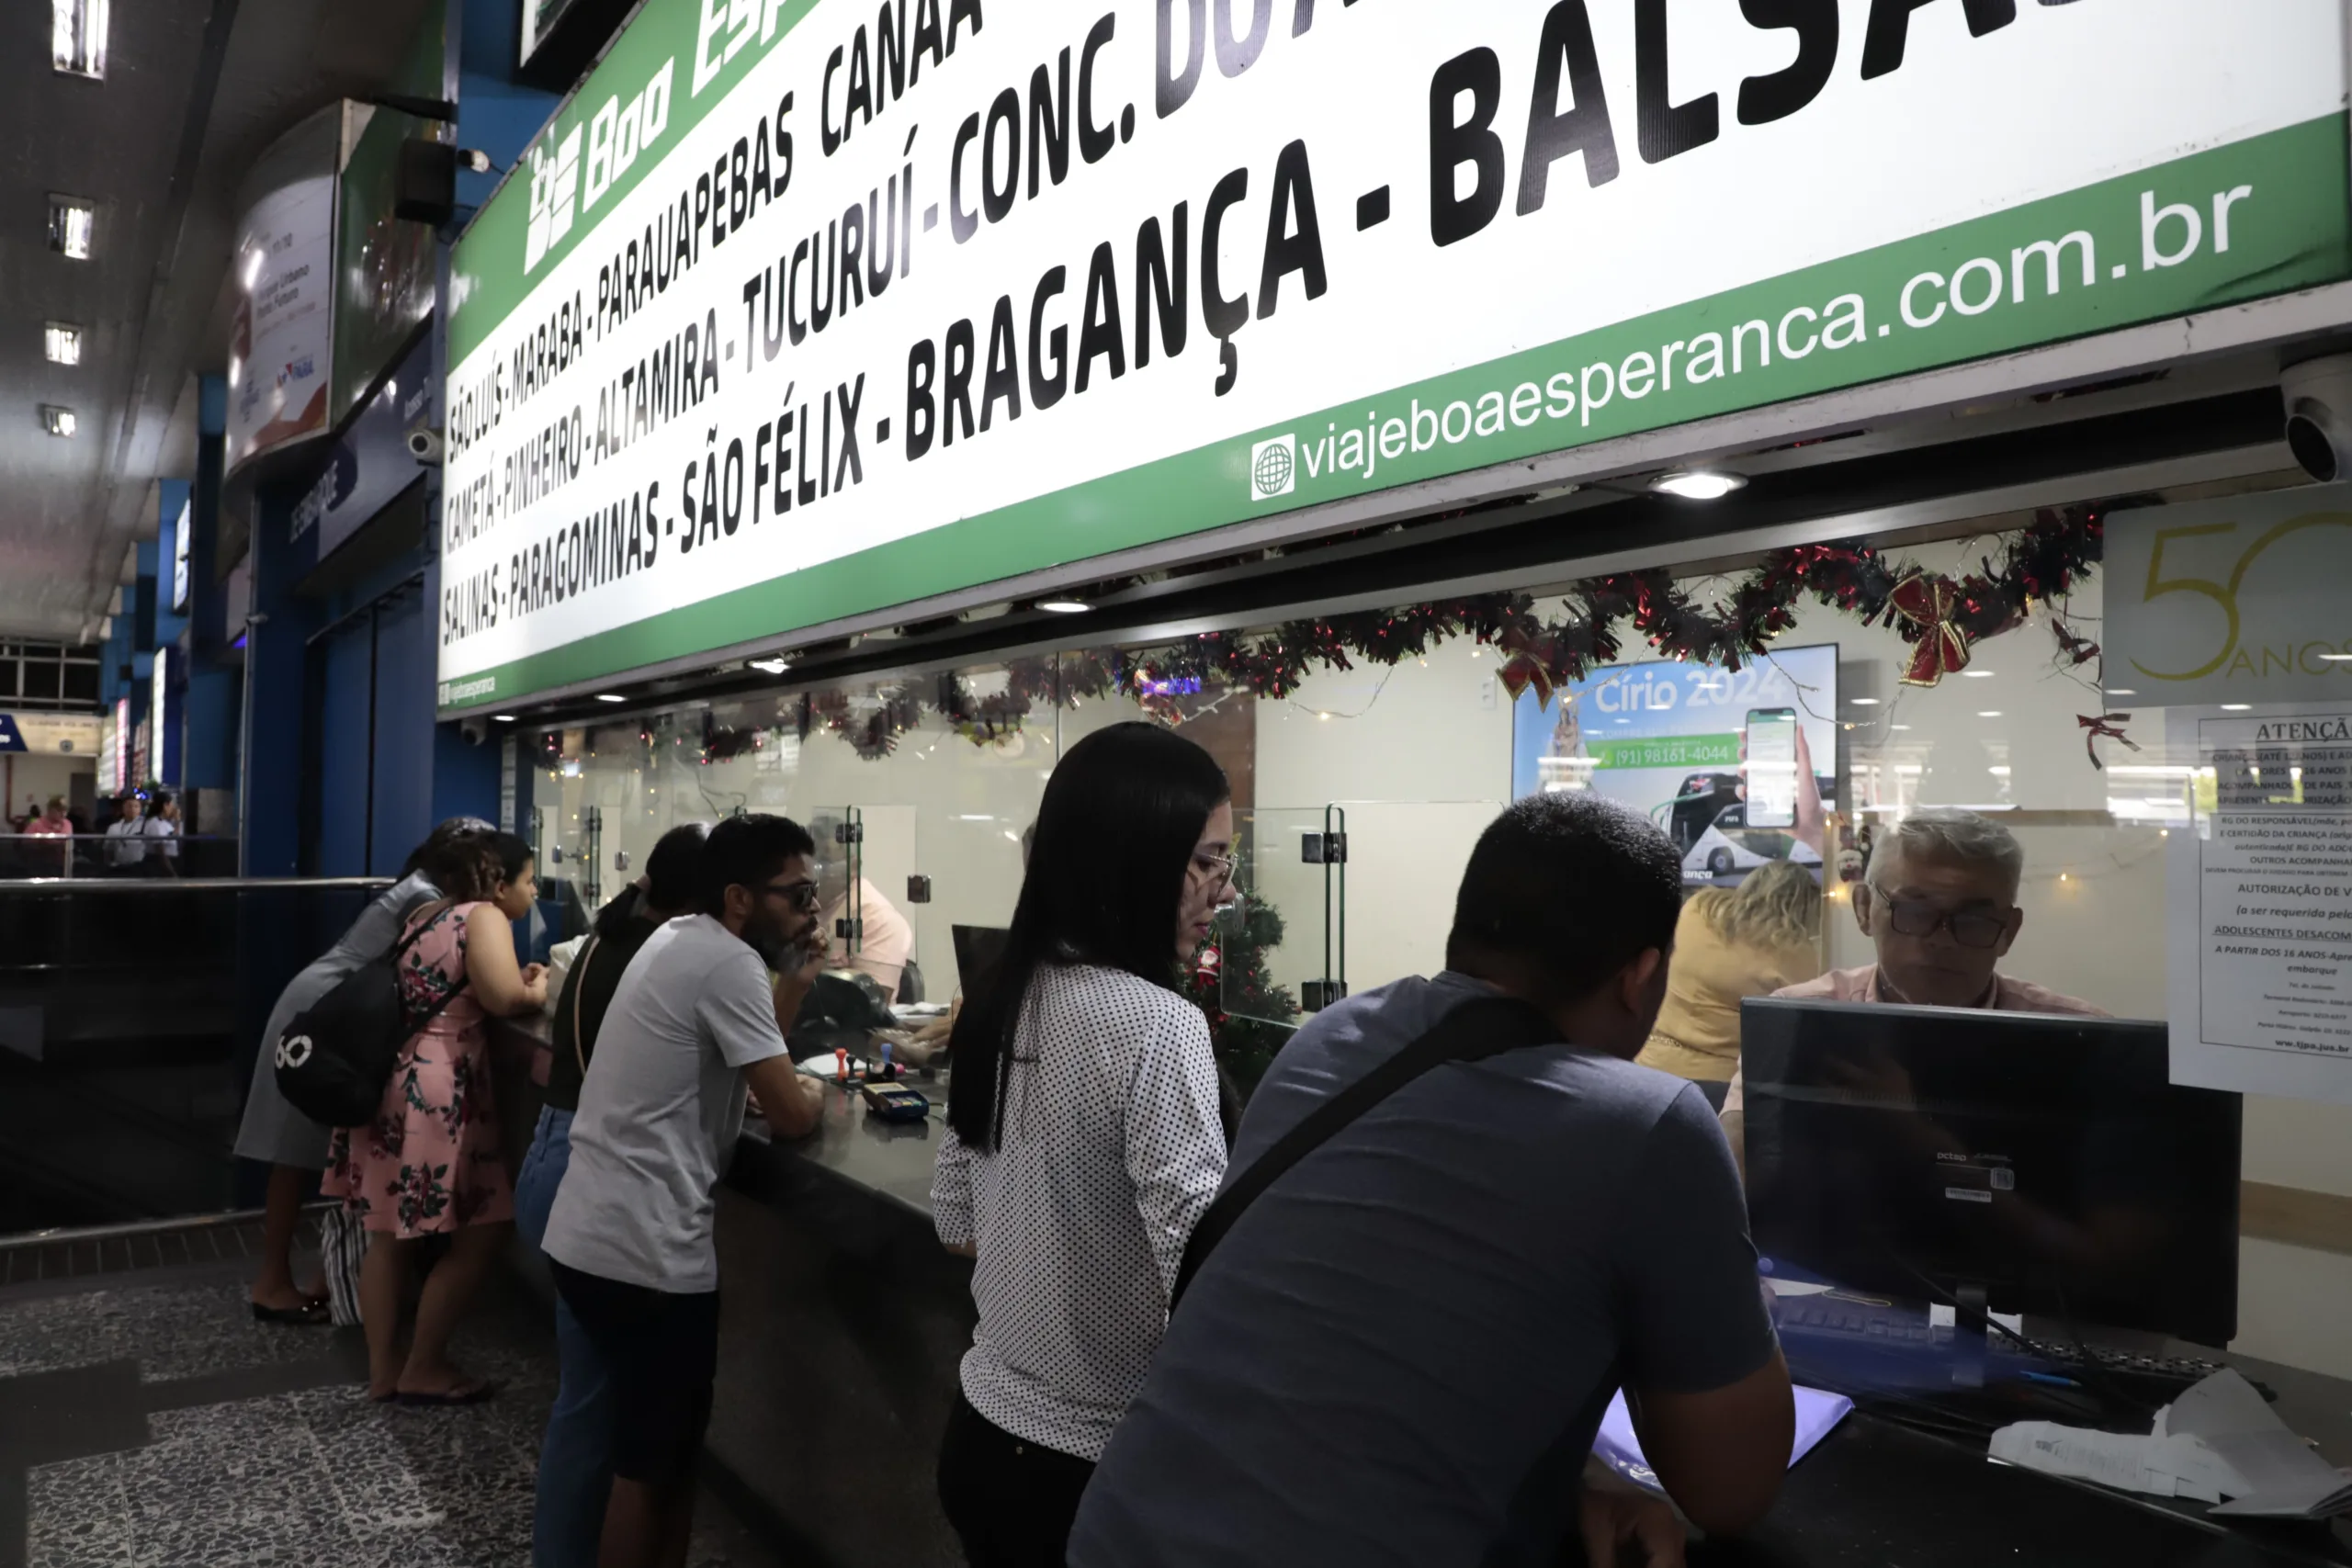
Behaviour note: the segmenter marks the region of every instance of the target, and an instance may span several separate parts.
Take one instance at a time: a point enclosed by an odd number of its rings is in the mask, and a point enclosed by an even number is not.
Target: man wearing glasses
[[[690,1526],[696,1460],[710,1410],[718,1347],[718,1268],[714,1243],[715,1190],[730,1158],[752,1089],[778,1134],[795,1138],[815,1129],[822,1108],[822,1087],[795,1073],[777,1019],[793,1017],[822,964],[810,835],[787,818],[751,815],[714,827],[702,849],[698,913],[662,925],[631,960],[605,1016],[571,1130],[571,1160],[556,1193],[543,1242],[560,1292],[610,1378],[612,1481],[598,1561],[607,1567],[683,1562]]]
[[[2022,1012],[2107,1016],[2086,1002],[1997,972],[2018,935],[2025,918],[2016,900],[2024,865],[2024,850],[2007,829],[1975,813],[1947,807],[1917,809],[1880,837],[1863,882],[1855,886],[1854,916],[1876,947],[1876,964],[1836,971],[1773,993],[1785,998],[1985,1009]],[[1734,1075],[1720,1119],[1735,1154],[1744,1156],[1744,1078]]]

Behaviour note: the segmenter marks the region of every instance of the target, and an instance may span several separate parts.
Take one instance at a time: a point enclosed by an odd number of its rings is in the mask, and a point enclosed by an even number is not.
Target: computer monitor
[[[1007,929],[961,925],[952,926],[952,936],[959,984],[967,994],[974,981],[998,960],[1009,940],[1010,932]]]
[[[1871,1004],[1751,999],[1742,1005],[1747,1175],[1752,1235],[1769,1264],[1857,1292],[1928,1302],[1983,1301],[1992,1309],[2164,1334],[2222,1347],[2236,1334],[2241,1108],[2238,1095],[2171,1085],[2165,1025],[2081,1017]]]

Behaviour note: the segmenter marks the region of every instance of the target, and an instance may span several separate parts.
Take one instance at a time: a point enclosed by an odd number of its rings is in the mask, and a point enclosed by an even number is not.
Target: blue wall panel
[[[318,669],[317,759],[318,823],[312,866],[316,875],[334,876],[365,874],[368,871],[367,819],[369,755],[370,632],[364,617],[326,637],[311,650]]]
[[[398,595],[378,616],[375,774],[371,871],[381,875],[396,872],[411,850],[425,837],[433,823],[435,649],[422,592]]]

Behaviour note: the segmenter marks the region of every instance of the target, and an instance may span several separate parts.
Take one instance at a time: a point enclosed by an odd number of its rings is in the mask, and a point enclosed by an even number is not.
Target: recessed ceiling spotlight
[[[1090,613],[1093,607],[1089,604],[1074,599],[1064,598],[1041,601],[1035,606],[1042,612],[1059,615],[1074,615]]]
[[[51,249],[75,260],[85,260],[91,257],[94,230],[95,205],[87,199],[53,193],[49,199],[49,243]]]
[[[69,438],[74,435],[77,426],[76,417],[73,410],[59,406],[43,404],[40,410],[45,427],[52,436]]]
[[[44,340],[45,355],[50,362],[68,366],[79,365],[82,355],[82,330],[76,325],[51,321],[45,324]]]
[[[58,73],[101,79],[105,76],[109,0],[52,0],[52,65]]]
[[[1650,488],[1656,491],[1692,501],[1714,501],[1744,488],[1748,481],[1743,476],[1717,470],[1678,470],[1664,474],[1652,480]]]

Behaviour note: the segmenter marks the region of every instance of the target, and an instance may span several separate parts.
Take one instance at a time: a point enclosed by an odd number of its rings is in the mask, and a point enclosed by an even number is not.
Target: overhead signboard
[[[983,6],[979,0],[649,0],[455,250],[439,665],[445,710],[492,703],[1158,540],[1600,440],[2349,276],[2342,8],[2308,0],[1826,3],[1767,9],[1724,1],[1394,6],[1265,0],[1114,0]]]
[[[290,536],[297,541],[314,528],[318,531],[314,558],[322,560],[400,493],[422,480],[425,473],[407,446],[406,433],[423,421],[431,404],[431,344],[420,342],[326,451],[319,473],[291,509]]]
[[[0,712],[0,752],[8,752],[86,757],[98,756],[103,735],[103,721],[98,716],[11,712]]]
[[[2344,586],[2352,581],[2352,486],[2290,490],[2113,513],[2107,522],[2102,668],[2114,707],[2352,700],[2352,625],[2344,613]]]
[[[233,299],[225,456],[231,470],[262,454],[328,429],[333,334],[335,168],[341,131],[340,106],[316,113],[266,151],[247,177],[231,265]]]

